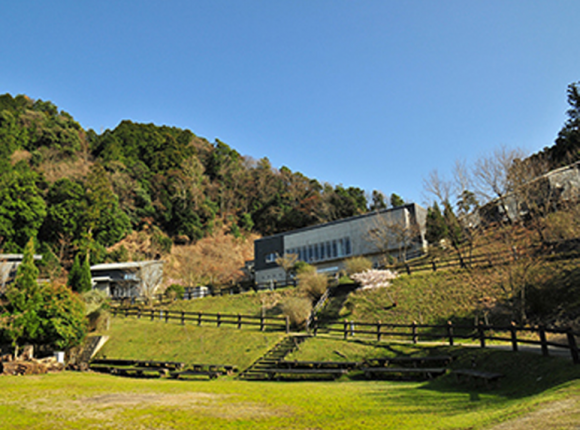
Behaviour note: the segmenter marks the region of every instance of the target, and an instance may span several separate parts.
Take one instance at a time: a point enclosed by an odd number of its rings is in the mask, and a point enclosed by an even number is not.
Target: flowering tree
[[[362,289],[381,288],[385,288],[390,286],[392,280],[398,276],[397,273],[389,270],[381,270],[372,269],[362,272],[351,275],[351,278],[360,284]]]

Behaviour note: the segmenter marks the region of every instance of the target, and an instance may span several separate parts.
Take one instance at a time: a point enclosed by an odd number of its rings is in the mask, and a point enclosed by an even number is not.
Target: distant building
[[[22,262],[23,258],[23,254],[0,254],[0,294],[4,294],[6,286],[12,282],[16,276],[17,271],[18,267]],[[38,261],[42,259],[42,256],[38,255],[34,255],[33,258]]]
[[[160,260],[152,260],[148,261],[99,264],[90,267],[92,281],[93,285],[93,289],[103,291],[109,296],[115,298],[140,298],[144,297],[148,294],[155,294],[162,282],[164,261]]]
[[[407,259],[424,254],[427,244],[425,238],[426,210],[415,203],[398,207],[372,212],[362,215],[265,237],[254,241],[254,264],[255,282],[260,289],[273,284],[284,285],[287,281],[287,276],[283,268],[276,263],[276,258],[294,253],[300,261],[306,262],[316,267],[317,271],[332,274],[343,270],[345,260],[353,257],[362,256],[370,259],[375,266],[380,266],[388,259]]]
[[[580,202],[580,161],[569,165],[553,170],[535,178],[521,187],[517,190],[506,195],[501,199],[497,198],[484,205],[466,217],[468,225],[475,226],[481,224],[485,225],[491,223],[509,220],[513,221],[525,219],[531,215],[530,206],[543,208],[545,212],[555,211],[564,204]]]

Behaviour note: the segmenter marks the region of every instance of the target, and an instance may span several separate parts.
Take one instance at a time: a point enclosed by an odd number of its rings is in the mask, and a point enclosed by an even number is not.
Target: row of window
[[[298,260],[309,263],[322,261],[350,256],[352,253],[350,237],[345,237],[338,239],[305,246],[289,249],[285,252],[288,254],[295,254],[298,256]]]

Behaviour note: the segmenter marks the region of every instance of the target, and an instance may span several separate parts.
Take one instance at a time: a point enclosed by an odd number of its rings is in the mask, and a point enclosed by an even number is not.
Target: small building
[[[160,260],[149,260],[151,261],[130,262],[99,264],[90,267],[93,289],[104,291],[109,297],[118,298],[142,298],[151,297],[157,293],[157,289],[161,286],[163,277],[163,267],[164,261]]]
[[[360,256],[370,259],[376,268],[391,260],[406,260],[424,254],[427,244],[425,239],[426,227],[426,210],[417,204],[412,203],[398,207],[376,211],[357,216],[261,238],[254,242],[254,263],[255,281],[258,288],[267,288],[273,285],[285,285],[290,282],[284,269],[276,263],[277,258],[294,253],[298,260],[306,262],[316,267],[318,272],[332,274],[337,273],[344,269],[344,264],[347,259]]]
[[[7,285],[14,281],[17,271],[18,267],[22,262],[23,258],[23,254],[0,254],[0,294],[4,294]],[[42,255],[33,255],[34,260],[38,261],[42,259]]]

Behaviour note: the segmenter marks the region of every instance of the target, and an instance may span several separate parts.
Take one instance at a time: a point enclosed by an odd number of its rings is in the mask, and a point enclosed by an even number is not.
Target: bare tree
[[[391,251],[396,250],[399,262],[405,262],[407,259],[408,252],[416,242],[421,240],[420,230],[415,220],[410,219],[409,213],[405,210],[401,219],[379,216],[372,218],[372,224],[368,230],[367,240],[374,244],[385,260],[383,264],[388,263],[388,257]]]
[[[286,284],[288,284],[290,277],[293,273],[298,259],[298,254],[285,254],[282,256],[277,257],[275,261],[278,265],[284,269],[286,276]]]
[[[146,264],[141,265],[138,276],[139,276],[139,289],[140,295],[146,299],[148,306],[152,304],[154,297],[162,283],[163,278],[162,261],[156,261],[154,262],[146,262]]]

